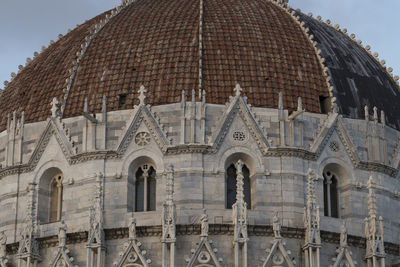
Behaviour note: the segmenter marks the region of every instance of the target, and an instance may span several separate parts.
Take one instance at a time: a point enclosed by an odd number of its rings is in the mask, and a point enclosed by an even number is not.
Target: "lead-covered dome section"
[[[297,97],[302,96],[304,108],[312,112],[320,112],[319,96],[328,97],[326,81],[312,45],[293,18],[282,8],[268,1],[262,0],[208,0],[203,2],[203,16],[200,17],[200,1],[186,0],[138,0],[123,9],[118,15],[111,19],[94,38],[80,61],[77,72],[66,101],[64,118],[82,114],[85,97],[89,98],[90,112],[100,112],[102,95],[107,95],[107,110],[131,109],[137,95],[137,91],[142,83],[147,89],[147,103],[154,105],[166,104],[180,101],[182,90],[186,90],[188,96],[194,88],[197,93],[199,86],[199,60],[202,60],[202,83],[207,95],[206,99],[208,103],[224,104],[232,93],[236,83],[240,83],[251,104],[256,106],[277,107],[279,91],[283,91],[285,108],[295,109],[297,105]],[[50,47],[19,73],[6,89],[0,100],[0,109],[3,114],[25,111],[27,123],[44,120],[50,115],[49,103],[53,97],[63,98],[69,72],[78,51],[94,25],[92,20],[80,26]],[[199,53],[199,36],[200,28],[203,41],[201,53]],[[7,120],[5,114],[1,119],[1,129],[5,128]],[[201,19],[204,25],[199,28]]]
[[[301,19],[310,30],[321,51],[321,55],[326,59],[325,64],[329,69],[330,74],[334,87],[334,95],[339,108],[340,113],[351,118],[364,118],[364,107],[368,105],[370,116],[374,106],[380,111],[383,110],[385,113],[386,123],[394,128],[400,129],[400,93],[399,88],[379,63],[363,48],[353,41],[347,36],[333,27],[325,23],[314,19],[299,12],[297,12]]]

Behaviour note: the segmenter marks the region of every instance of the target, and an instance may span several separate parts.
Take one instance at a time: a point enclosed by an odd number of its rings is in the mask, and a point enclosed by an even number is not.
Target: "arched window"
[[[154,211],[156,208],[156,172],[153,166],[149,164],[144,164],[138,168],[135,174],[135,211],[139,212],[142,211]]]
[[[237,176],[236,172],[236,168],[234,164],[231,164],[227,169],[226,173],[227,175],[226,198],[226,208],[228,209],[232,209],[232,205],[236,202],[236,194],[237,190],[236,185],[236,180]],[[250,177],[250,172],[246,165],[243,165],[242,170],[244,178],[243,183],[244,181],[244,196],[247,207],[249,210],[251,207],[251,198]]]
[[[333,172],[329,170],[325,170],[323,173],[324,181],[324,215],[326,216],[338,218],[339,216],[338,194],[338,181],[336,176]]]
[[[39,190],[38,217],[41,223],[48,223],[55,222],[61,220],[62,213],[63,191],[63,173],[57,168],[50,168],[44,172],[39,182]]]

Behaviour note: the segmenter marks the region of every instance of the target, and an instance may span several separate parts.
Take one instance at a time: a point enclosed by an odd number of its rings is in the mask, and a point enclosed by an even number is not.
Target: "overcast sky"
[[[91,18],[102,12],[112,8],[119,4],[120,0],[70,0],[66,1],[58,0],[0,0],[0,88],[4,88],[3,81],[10,79],[10,73],[18,71],[18,65],[24,65],[27,57],[33,57],[33,51],[39,51],[42,45],[48,46],[50,40],[56,40],[59,33],[65,34],[68,28],[73,28],[87,19]],[[387,65],[393,67],[395,74],[400,74],[400,54],[399,50],[400,40],[400,23],[399,18],[400,0],[290,0],[289,4],[294,8],[299,8],[305,13],[313,12],[314,16],[321,15],[324,20],[329,18],[333,24],[338,24],[343,28],[347,28],[350,33],[355,33],[357,39],[361,39],[363,43],[371,45],[373,52],[377,51],[382,59],[387,60]]]

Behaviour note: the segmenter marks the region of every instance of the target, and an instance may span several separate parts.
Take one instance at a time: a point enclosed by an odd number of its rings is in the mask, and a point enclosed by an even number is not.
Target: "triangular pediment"
[[[338,149],[344,150],[349,158],[355,167],[360,163],[360,158],[356,151],[356,150],[342,122],[341,117],[334,113],[329,115],[327,119],[318,131],[313,143],[312,144],[310,150],[316,154],[317,158],[319,158],[323,152],[331,151],[332,152],[338,152]],[[336,143],[340,146],[339,148],[336,147]]]
[[[232,126],[240,120],[243,124],[243,128],[247,131],[259,148],[264,155],[269,149],[270,145],[264,134],[262,129],[256,120],[255,117],[245,99],[240,96],[235,96],[232,100],[220,120],[215,133],[211,138],[214,150],[218,150],[221,146],[226,140],[229,133],[232,134]],[[239,130],[237,138],[239,142],[240,140],[249,137],[241,136],[241,134]]]
[[[42,134],[36,147],[28,163],[31,168],[35,168],[38,164],[44,155],[47,157],[54,154],[59,155],[61,154],[64,155],[64,159],[69,162],[76,150],[72,145],[61,124],[55,121],[55,119],[51,118]]]
[[[330,266],[336,267],[340,267],[344,266],[355,267],[355,263],[356,264],[353,260],[351,256],[351,254],[348,248],[347,247],[345,248],[340,248],[337,256],[334,260],[334,265],[332,265]]]
[[[151,262],[151,260],[145,258],[146,252],[145,250],[140,250],[141,243],[136,241],[137,240],[130,240],[129,243],[125,243],[123,252],[121,258],[113,264],[114,266],[119,267],[125,267],[129,266],[136,267],[148,267]]]
[[[210,243],[206,237],[203,237],[195,250],[192,250],[192,256],[190,259],[188,258],[185,260],[188,262],[187,267],[221,267],[220,263],[213,249],[212,248]]]
[[[295,266],[290,257],[291,252],[287,250],[286,249],[283,244],[281,239],[275,239],[272,246],[268,251],[267,249],[268,255],[267,257],[264,261],[262,267],[285,266],[289,267],[293,267]]]
[[[117,149],[117,154],[124,154],[131,143],[135,142],[135,138],[142,138],[136,135],[140,133],[140,129],[148,129],[143,133],[148,133],[149,136],[143,136],[143,140],[151,139],[156,143],[162,152],[165,152],[169,143],[164,133],[159,124],[154,116],[151,112],[148,106],[142,105],[136,107],[133,115],[130,121],[129,125],[126,129],[121,140],[120,144]]]
[[[68,256],[69,251],[67,251],[65,247],[62,247],[58,249],[58,254],[57,252],[56,256],[52,262],[51,267],[65,266],[66,267],[74,267],[73,263],[73,258]]]

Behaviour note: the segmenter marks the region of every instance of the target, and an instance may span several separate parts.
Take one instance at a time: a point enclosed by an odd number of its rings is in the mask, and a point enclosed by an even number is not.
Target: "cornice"
[[[248,233],[251,241],[251,236],[258,236],[273,237],[273,230],[271,225],[248,225]],[[209,235],[224,235],[233,236],[234,230],[234,225],[230,224],[209,224]],[[136,230],[138,237],[161,237],[162,231],[161,225],[157,225],[155,226],[138,226]],[[176,225],[177,236],[198,236],[201,232],[201,225],[197,224],[190,225]],[[125,227],[121,228],[117,228],[105,229],[105,240],[110,240],[127,239],[129,234],[128,228]],[[281,233],[282,237],[292,239],[304,239],[305,230],[302,228],[282,227]],[[84,232],[67,233],[67,244],[74,244],[87,242],[88,234],[85,230]],[[321,231],[321,238],[323,243],[340,244],[340,233],[325,231]],[[53,247],[57,247],[58,243],[58,239],[56,235],[47,237],[38,238],[40,249]],[[366,245],[366,240],[362,237],[352,235],[348,235],[348,242],[349,246],[364,249]],[[400,245],[388,242],[385,242],[385,250],[388,254],[397,255],[400,248]],[[11,254],[16,254],[18,249],[18,242],[7,245],[7,252]]]

